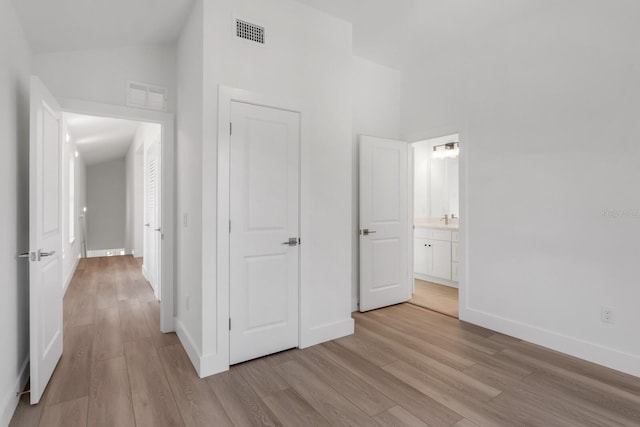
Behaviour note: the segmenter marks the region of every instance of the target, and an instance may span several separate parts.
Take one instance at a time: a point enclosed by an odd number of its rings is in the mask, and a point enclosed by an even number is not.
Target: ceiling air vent
[[[127,106],[163,111],[167,111],[167,89],[162,87],[150,85],[149,84],[130,81],[128,82],[127,99]]]
[[[236,18],[236,37],[251,41],[257,43],[261,44],[265,44],[265,28]]]

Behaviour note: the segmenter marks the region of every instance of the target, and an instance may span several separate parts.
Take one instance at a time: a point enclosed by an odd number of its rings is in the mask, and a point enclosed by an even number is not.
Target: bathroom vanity
[[[459,233],[457,224],[441,225],[434,223],[416,223],[414,230],[414,274],[415,278],[445,285],[457,287],[458,277],[458,239]]]

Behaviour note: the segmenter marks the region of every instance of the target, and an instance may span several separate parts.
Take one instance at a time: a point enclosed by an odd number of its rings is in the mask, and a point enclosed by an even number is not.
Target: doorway
[[[160,331],[165,333],[175,331],[174,308],[174,207],[174,116],[168,113],[108,105],[77,100],[66,99],[61,101],[61,107],[65,115],[91,117],[95,120],[105,121],[109,120],[129,123],[130,127],[127,139],[115,133],[110,137],[120,138],[120,150],[124,150],[124,176],[130,178],[125,191],[125,208],[124,245],[114,245],[91,241],[90,220],[99,212],[106,213],[102,210],[92,210],[88,195],[83,204],[76,203],[78,208],[76,220],[77,230],[82,230],[85,226],[89,226],[83,236],[89,237],[83,242],[86,255],[113,256],[131,256],[145,275],[145,279],[149,279],[148,269],[144,256],[145,229],[156,234],[157,240],[155,271],[156,282],[155,297],[160,300]],[[145,149],[155,145],[158,168],[155,177],[155,199],[156,222],[146,221],[148,214],[145,210],[145,192],[148,184],[145,180],[147,173],[145,162]],[[73,148],[73,155],[82,156],[80,149]],[[66,144],[75,147],[74,136],[70,133],[71,144]],[[88,138],[88,145],[96,142]],[[102,129],[103,134],[108,134],[108,129]],[[78,259],[74,257],[73,263],[77,263]],[[130,139],[137,140],[135,145]],[[135,128],[132,137],[131,128]],[[147,141],[146,145],[139,142]],[[150,227],[144,227],[148,222]],[[97,156],[101,155],[98,149]]]
[[[459,316],[459,297],[458,292],[459,270],[459,224],[460,216],[459,139],[459,133],[412,143],[413,157],[413,249],[414,255],[413,293],[410,303],[456,318]]]

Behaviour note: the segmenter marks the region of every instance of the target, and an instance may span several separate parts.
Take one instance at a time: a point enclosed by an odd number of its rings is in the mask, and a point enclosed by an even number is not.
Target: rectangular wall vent
[[[239,19],[236,19],[236,37],[244,39],[261,44],[265,44],[265,28]]]
[[[167,89],[162,87],[137,82],[129,81],[128,83],[127,100],[127,106],[163,111],[167,111]]]

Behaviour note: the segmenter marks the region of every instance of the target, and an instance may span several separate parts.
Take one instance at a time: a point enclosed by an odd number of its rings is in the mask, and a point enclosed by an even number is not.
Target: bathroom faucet
[[[446,226],[449,222],[449,218],[448,214],[444,214],[443,218],[441,218],[441,221],[444,221]]]

